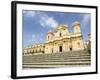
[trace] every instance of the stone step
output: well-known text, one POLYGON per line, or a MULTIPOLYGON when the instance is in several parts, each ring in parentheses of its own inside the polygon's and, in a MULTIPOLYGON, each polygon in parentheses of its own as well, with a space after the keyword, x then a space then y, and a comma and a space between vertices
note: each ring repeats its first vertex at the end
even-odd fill
POLYGON ((43 61, 34 61, 30 62, 32 61, 28 62, 23 62, 26 63, 37 63, 40 62, 38 63, 45 62, 87 62, 92 60, 66 60, 68 61, 64 60, 57 60, 53 61, 49 60, 45 60, 43 61))
POLYGON ((81 66, 84 67, 82 66, 87 66, 88 65, 89 66, 90 65, 90 61, 86 62, 73 62, 75 63, 71 62, 53 62, 39 63, 25 63, 23 64, 23 68, 44 68, 42 67, 46 68, 49 67, 47 68, 52 68, 55 67, 53 68, 60 67, 70 67, 68 66, 72 67, 79 66, 77 67, 81 66))
POLYGON ((65 53, 61 52, 63 53, 53 53, 45 54, 47 53, 41 54, 36 53, 34 54, 30 54, 31 55, 35 55, 36 54, 41 55, 47 55, 60 54, 91 54, 87 52, 77 52, 76 53, 74 52, 69 53, 71 52, 68 53, 65 53))
POLYGON ((81 64, 90 63, 90 61, 85 61, 87 62, 44 62, 38 63, 40 62, 34 63, 30 62, 32 63, 23 63, 23 65, 58 65, 58 64, 62 65, 66 65, 70 64, 68 65, 77 64, 81 64))
POLYGON ((59 58, 61 59, 54 59, 56 60, 51 59, 47 59, 37 60, 39 59, 35 60, 37 59, 33 60, 24 60, 23 63, 28 62, 36 62, 34 63, 39 62, 70 62, 68 61, 73 62, 79 61, 77 62, 84 61, 90 61, 90 58, 84 59, 85 58, 75 59, 63 59, 59 58))
POLYGON ((49 59, 43 60, 46 61, 82 61, 89 60, 91 59, 86 59, 82 58, 84 59, 54 59, 56 60, 49 59))
POLYGON ((36 59, 39 58, 37 59, 46 58, 59 58, 72 57, 78 57, 76 58, 81 57, 89 57, 91 55, 83 55, 85 56, 81 55, 70 55, 68 56, 64 55, 66 56, 62 56, 58 55, 60 56, 56 56, 52 55, 54 56, 22 56, 25 58, 32 58, 36 59))
POLYGON ((86 59, 90 59, 90 56, 86 57, 69 57, 59 58, 61 57, 53 58, 34 58, 36 59, 32 58, 24 58, 23 61, 36 61, 49 60, 77 60, 86 59))
POLYGON ((86 65, 90 65, 91 61, 91 54, 86 51, 71 51, 73 52, 61 53, 48 54, 34 55, 23 55, 23 67, 26 68, 33 68, 44 67, 42 68, 49 67, 57 67, 72 66, 79 66, 86 65))
POLYGON ((65 67, 69 67, 67 68, 72 67, 81 67, 82 65, 82 67, 86 66, 90 66, 90 63, 82 63, 78 64, 51 64, 53 65, 49 64, 47 65, 43 64, 45 65, 41 64, 43 65, 39 64, 35 64, 31 65, 33 64, 29 65, 31 64, 26 65, 28 64, 23 64, 23 68, 27 68, 31 69, 32 68, 39 69, 43 69, 47 68, 45 69, 50 68, 59 68, 63 67, 61 68, 65 67))
POLYGON ((63 56, 64 54, 64 56, 67 55, 91 55, 91 54, 85 51, 86 52, 82 51, 81 52, 79 51, 73 51, 73 52, 61 53, 57 53, 45 54, 33 55, 30 56, 54 56, 52 55, 56 56, 60 56, 59 55, 63 56))

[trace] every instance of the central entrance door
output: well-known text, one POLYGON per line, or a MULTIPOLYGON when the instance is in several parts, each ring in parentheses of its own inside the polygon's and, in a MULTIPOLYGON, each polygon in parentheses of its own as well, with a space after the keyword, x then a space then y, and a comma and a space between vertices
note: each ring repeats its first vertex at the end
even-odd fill
POLYGON ((72 50, 72 46, 71 44, 69 49, 70 49, 71 52, 72 50))
POLYGON ((72 51, 72 48, 70 48, 70 51, 72 51))
POLYGON ((62 46, 59 46, 59 52, 62 52, 62 46))

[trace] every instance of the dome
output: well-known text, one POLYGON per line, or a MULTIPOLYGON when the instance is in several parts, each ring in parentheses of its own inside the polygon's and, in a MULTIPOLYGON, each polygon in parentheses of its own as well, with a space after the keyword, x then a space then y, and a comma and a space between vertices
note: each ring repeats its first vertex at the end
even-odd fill
POLYGON ((61 24, 63 25, 60 25, 56 28, 59 29, 65 29, 69 26, 65 24, 61 24))
POLYGON ((48 31, 48 35, 49 33, 52 34, 53 32, 54 31, 50 30, 48 31))
POLYGON ((71 25, 73 26, 80 25, 80 22, 76 21, 71 25))

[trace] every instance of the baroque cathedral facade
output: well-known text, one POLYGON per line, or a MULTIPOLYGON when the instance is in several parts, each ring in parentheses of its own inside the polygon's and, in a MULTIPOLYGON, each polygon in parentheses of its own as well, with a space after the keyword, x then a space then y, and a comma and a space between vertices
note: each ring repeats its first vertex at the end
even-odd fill
POLYGON ((25 55, 29 54, 27 55, 31 54, 30 55, 47 54, 60 53, 65 53, 69 51, 73 51, 82 50, 84 49, 83 39, 81 31, 81 26, 79 22, 74 22, 72 25, 73 29, 72 32, 69 32, 68 30, 68 26, 63 24, 62 25, 58 25, 55 29, 51 31, 52 30, 48 31, 48 32, 47 34, 45 43, 41 44, 37 44, 33 46, 29 47, 23 49, 23 54, 25 55))

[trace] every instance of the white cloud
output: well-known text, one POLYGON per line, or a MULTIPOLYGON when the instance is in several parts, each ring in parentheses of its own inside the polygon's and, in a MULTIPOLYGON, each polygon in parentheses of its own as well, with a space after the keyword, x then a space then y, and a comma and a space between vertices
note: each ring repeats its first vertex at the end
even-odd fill
POLYGON ((47 16, 49 15, 44 12, 36 11, 23 11, 24 15, 28 17, 36 17, 33 19, 37 19, 34 21, 36 21, 43 27, 49 27, 53 28, 57 27, 58 23, 53 17, 47 16))
POLYGON ((91 24, 91 15, 89 14, 85 14, 83 17, 82 21, 81 22, 82 27, 81 27, 83 35, 84 42, 86 40, 87 40, 88 33, 90 33, 90 28, 91 28, 89 24, 91 24))
POLYGON ((32 34, 31 39, 30 37, 29 43, 34 44, 39 43, 43 43, 44 42, 43 35, 44 34, 32 34))
POLYGON ((84 16, 82 22, 83 25, 84 23, 84 26, 88 24, 90 17, 91 16, 87 14, 85 15, 84 16))
POLYGON ((37 14, 36 13, 35 11, 23 11, 23 15, 24 14, 28 17, 33 17, 37 14))
POLYGON ((57 27, 58 23, 53 17, 49 17, 49 16, 45 14, 46 15, 42 15, 39 22, 41 23, 39 24, 43 27, 50 27, 54 28, 57 27))
POLYGON ((38 35, 33 34, 31 39, 32 39, 33 42, 36 43, 38 38, 38 35))
POLYGON ((34 34, 33 33, 32 38, 36 38, 36 35, 34 34))
POLYGON ((53 28, 57 27, 58 24, 56 20, 55 20, 51 17, 49 18, 48 19, 46 22, 47 25, 53 27, 53 28))

